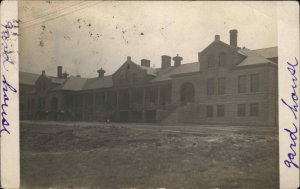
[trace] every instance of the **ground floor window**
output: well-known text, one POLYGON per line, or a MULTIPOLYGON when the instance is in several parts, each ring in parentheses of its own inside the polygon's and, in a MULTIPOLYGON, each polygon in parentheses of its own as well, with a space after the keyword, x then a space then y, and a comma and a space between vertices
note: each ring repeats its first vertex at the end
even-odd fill
POLYGON ((259 114, 259 104, 257 103, 251 103, 250 106, 250 116, 258 116, 259 114))
POLYGON ((224 117, 225 113, 225 106, 223 105, 217 105, 217 116, 220 117, 224 117))
POLYGON ((238 104, 237 107, 237 115, 240 117, 246 116, 246 104, 238 104))
POLYGON ((207 107, 206 105, 206 116, 209 117, 213 117, 213 106, 212 105, 208 105, 207 107))

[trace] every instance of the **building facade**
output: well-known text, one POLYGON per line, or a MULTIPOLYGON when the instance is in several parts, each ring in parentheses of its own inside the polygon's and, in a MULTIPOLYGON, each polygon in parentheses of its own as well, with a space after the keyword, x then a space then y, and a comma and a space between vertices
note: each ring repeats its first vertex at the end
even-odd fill
POLYGON ((198 61, 191 63, 181 64, 183 58, 178 55, 174 57, 163 55, 161 59, 161 68, 150 68, 151 61, 143 58, 140 64, 134 63, 130 56, 115 73, 107 76, 102 68, 98 70, 98 78, 82 78, 78 76, 70 76, 66 73, 62 73, 62 66, 58 67, 57 77, 47 76, 44 70, 40 76, 27 73, 20 73, 21 101, 21 119, 71 120, 94 121, 145 122, 162 122, 166 124, 184 123, 236 125, 276 126, 278 122, 278 100, 277 81, 278 75, 277 70, 278 58, 277 47, 273 47, 253 50, 237 47, 237 30, 230 30, 230 44, 223 43, 217 34, 214 40, 205 49, 198 53, 198 61), (33 81, 29 84, 28 80, 33 81))

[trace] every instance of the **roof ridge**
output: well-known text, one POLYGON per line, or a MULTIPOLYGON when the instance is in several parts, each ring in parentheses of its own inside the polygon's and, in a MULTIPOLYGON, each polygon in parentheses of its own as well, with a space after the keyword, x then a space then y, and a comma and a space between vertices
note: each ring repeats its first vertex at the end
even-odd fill
POLYGON ((274 63, 268 59, 260 54, 253 50, 251 50, 249 51, 255 53, 255 55, 257 55, 262 58, 268 61, 269 62, 270 62, 274 63))
POLYGON ((29 72, 23 71, 19 71, 19 73, 25 73, 37 75, 42 75, 40 74, 29 72))
POLYGON ((271 46, 273 47, 268 47, 256 49, 253 49, 253 51, 265 49, 276 48, 278 48, 278 46, 271 46))

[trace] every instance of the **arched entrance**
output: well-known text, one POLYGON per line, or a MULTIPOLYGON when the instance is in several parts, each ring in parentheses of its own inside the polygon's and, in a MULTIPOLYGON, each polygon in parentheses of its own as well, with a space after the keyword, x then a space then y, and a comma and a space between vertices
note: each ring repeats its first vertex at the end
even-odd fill
POLYGON ((185 82, 187 83, 182 84, 180 92, 180 100, 182 104, 186 104, 188 102, 193 102, 194 100, 195 92, 193 84, 189 82, 185 82))

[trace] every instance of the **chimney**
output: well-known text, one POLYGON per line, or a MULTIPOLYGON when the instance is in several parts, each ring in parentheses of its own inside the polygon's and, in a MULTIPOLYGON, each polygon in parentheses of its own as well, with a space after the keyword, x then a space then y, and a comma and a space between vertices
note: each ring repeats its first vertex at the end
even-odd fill
POLYGON ((230 31, 230 46, 235 47, 237 47, 237 35, 238 31, 235 29, 231 30, 230 31))
POLYGON ((173 57, 174 62, 174 66, 180 66, 181 65, 181 61, 184 59, 177 54, 177 56, 175 57, 173 57))
POLYGON ((150 60, 144 59, 142 59, 141 62, 141 66, 148 67, 150 67, 150 60))
POLYGON ((163 55, 161 58, 161 68, 164 69, 171 66, 171 57, 166 55, 163 55))
POLYGON ((69 75, 67 72, 64 72, 62 76, 62 78, 66 79, 69 75))
POLYGON ((62 78, 62 66, 58 66, 57 69, 57 76, 58 78, 62 78))
POLYGON ((45 75, 45 70, 42 70, 42 75, 45 75))
POLYGON ((102 66, 98 71, 97 69, 98 75, 99 78, 103 78, 106 71, 102 69, 102 66))
POLYGON ((131 61, 131 56, 127 56, 127 61, 131 61))
POLYGON ((220 41, 220 35, 215 35, 215 41, 220 41))

